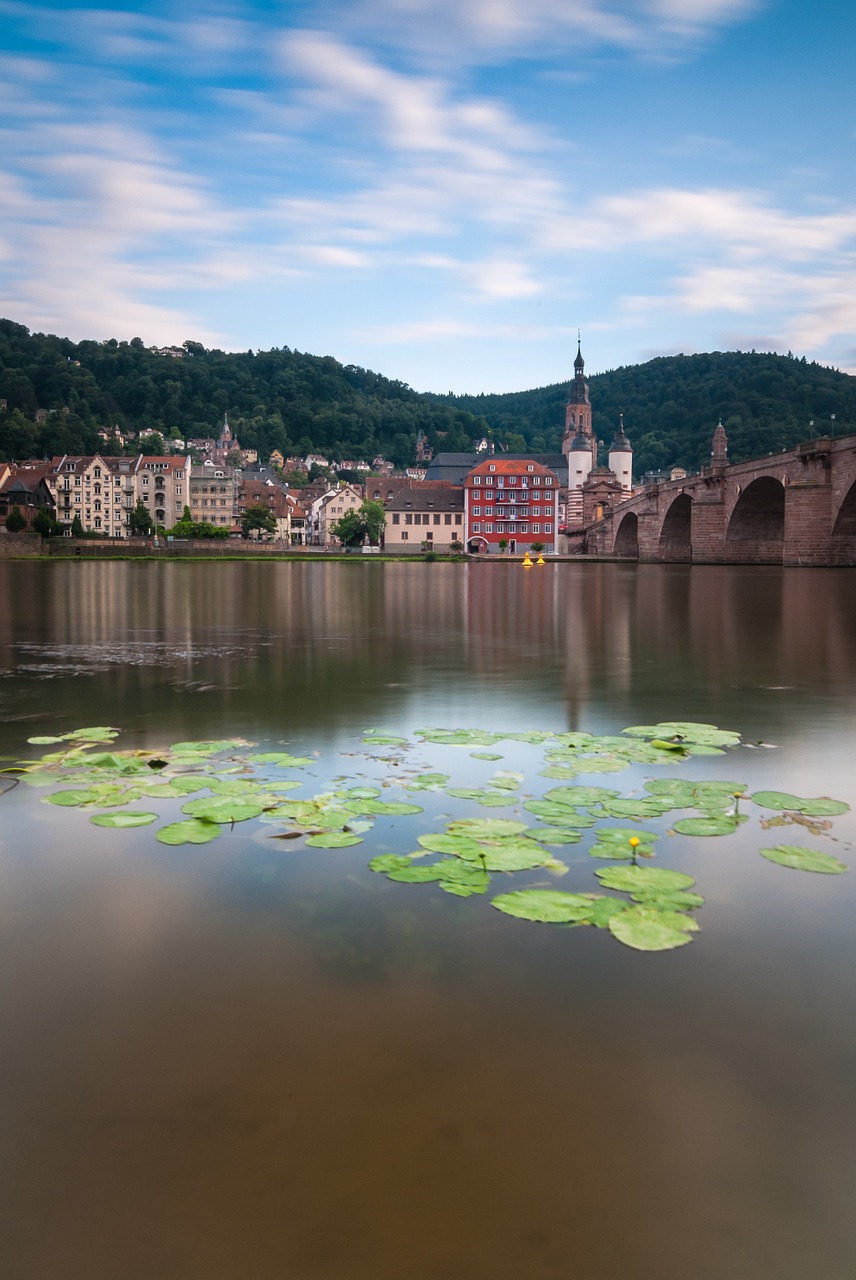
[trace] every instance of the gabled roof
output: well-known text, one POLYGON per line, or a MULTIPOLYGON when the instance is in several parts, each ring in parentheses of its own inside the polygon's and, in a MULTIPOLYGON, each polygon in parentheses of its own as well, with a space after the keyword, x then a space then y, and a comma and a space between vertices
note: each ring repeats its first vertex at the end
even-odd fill
POLYGON ((444 486, 442 487, 433 487, 429 490, 402 489, 386 505, 386 511, 399 512, 403 511, 434 512, 463 511, 463 491, 461 487, 444 486))
POLYGON ((470 475, 476 475, 480 476, 489 474, 506 475, 525 475, 532 474, 542 476, 550 476, 557 478, 556 473, 550 468, 532 458, 510 458, 506 455, 492 456, 471 469, 470 475))

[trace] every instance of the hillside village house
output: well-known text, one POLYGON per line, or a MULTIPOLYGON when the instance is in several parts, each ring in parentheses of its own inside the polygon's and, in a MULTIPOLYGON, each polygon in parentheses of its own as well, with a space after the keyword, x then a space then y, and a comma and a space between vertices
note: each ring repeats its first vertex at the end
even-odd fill
POLYGON ((238 482, 234 469, 209 463, 191 467, 190 484, 190 504, 191 516, 194 522, 206 522, 213 525, 231 528, 235 522, 238 490, 238 482))
POLYGON ((504 541, 511 554, 527 551, 534 542, 542 543, 549 554, 556 554, 559 522, 559 476, 547 467, 532 460, 510 459, 494 456, 478 465, 467 475, 464 487, 464 517, 467 550, 473 553, 494 553, 500 550, 499 541, 504 541))
POLYGON ((429 550, 448 552, 452 543, 463 542, 464 497, 462 488, 432 486, 426 489, 403 488, 386 504, 386 524, 384 532, 384 546, 387 551, 398 552, 429 550))
POLYGON ((239 482, 236 512, 236 519, 239 525, 250 507, 263 506, 274 518, 276 525, 274 536, 278 541, 291 542, 291 521, 292 511, 287 494, 282 485, 274 481, 268 476, 249 476, 245 474, 239 482))
POLYGON ((331 526, 342 518, 347 512, 358 510, 363 500, 361 493, 353 485, 345 484, 330 489, 314 500, 307 514, 307 542, 312 545, 326 546, 335 541, 331 526))

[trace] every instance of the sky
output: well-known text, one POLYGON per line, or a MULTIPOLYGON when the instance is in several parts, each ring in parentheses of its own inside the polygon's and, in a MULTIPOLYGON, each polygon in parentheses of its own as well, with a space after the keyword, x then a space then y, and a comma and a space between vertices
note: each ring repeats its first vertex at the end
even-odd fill
POLYGON ((231 351, 285 346, 376 370, 422 391, 502 392, 569 379, 579 331, 588 374, 678 352, 748 350, 788 352, 856 373, 856 9, 847 0, 463 0, 359 0, 66 4, 0 0, 0 315, 37 330, 79 339, 142 338, 148 346, 192 340, 231 351))

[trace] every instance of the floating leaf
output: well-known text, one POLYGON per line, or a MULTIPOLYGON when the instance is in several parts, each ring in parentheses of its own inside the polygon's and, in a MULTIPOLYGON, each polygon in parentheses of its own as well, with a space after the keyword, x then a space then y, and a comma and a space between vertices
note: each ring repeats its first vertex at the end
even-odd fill
POLYGON ((629 767, 626 759, 611 755, 609 756, 580 756, 578 760, 578 773, 585 775, 613 773, 621 771, 629 767))
POLYGON ((456 820, 449 824, 448 829, 449 833, 465 835, 476 840, 495 840, 522 833, 527 830, 527 823, 506 819, 485 819, 464 819, 456 820))
POLYGON ((139 811, 120 811, 111 813, 94 815, 89 818, 90 823, 101 827, 118 829, 133 828, 148 825, 157 820, 158 814, 139 811))
POLYGON ((626 910, 611 917, 608 923, 609 931, 623 944, 637 950, 650 951, 660 951, 674 949, 692 941, 691 934, 698 930, 698 924, 692 917, 676 911, 663 910, 641 905, 626 910))
POLYGON ((628 828, 608 828, 597 831, 597 841, 589 850, 590 856, 608 859, 631 859, 635 856, 653 857, 653 845, 657 837, 651 833, 644 831, 638 831, 628 828))
POLYGON ((282 767, 304 767, 315 763, 312 757, 296 756, 283 752, 268 752, 252 754, 246 758, 251 762, 263 764, 272 764, 282 767))
POLYGON ((528 833, 531 838, 543 844, 560 846, 580 842, 582 837, 578 830, 553 826, 530 828, 528 833))
POLYGON ((524 774, 515 771, 503 770, 494 774, 489 780, 488 785, 493 788, 504 790, 513 791, 518 790, 524 779, 524 774))
POLYGON ((578 770, 568 765, 554 765, 547 767, 540 771, 540 776, 550 779, 561 780, 569 780, 578 776, 578 770))
POLYGON ((730 834, 737 830, 740 823, 740 815, 732 815, 711 813, 705 816, 687 818, 676 821, 673 825, 673 830, 683 835, 710 837, 730 834))
POLYGON ((468 745, 489 747, 501 740, 500 735, 491 733, 481 730, 455 730, 430 729, 418 731, 426 741, 441 745, 468 745))
POLYGON ((408 746, 409 744, 407 739, 392 735, 382 735, 378 734, 365 737, 361 740, 367 744, 386 746, 408 746))
POLYGON ((309 836, 306 840, 307 846, 323 848, 340 848, 362 843, 361 837, 351 832, 341 831, 328 831, 309 836))
POLYGON ((403 784, 407 790, 441 790, 450 780, 450 775, 439 773, 432 773, 429 772, 418 775, 409 781, 405 781, 403 784))
POLYGON ((790 810, 816 816, 833 816, 849 811, 849 806, 843 802, 824 797, 815 799, 805 799, 786 792, 766 790, 753 793, 749 798, 759 806, 776 810, 790 810))
POLYGON ((207 780, 200 779, 189 782, 182 779, 170 779, 169 781, 146 783, 142 783, 136 788, 140 794, 148 798, 161 799, 166 799, 182 797, 202 789, 207 784, 207 780))
POLYGON ((573 806, 549 800, 526 800, 522 807, 544 821, 563 826, 584 828, 594 826, 596 821, 593 816, 580 814, 573 806))
POLYGON ((361 801, 350 801, 343 807, 352 812, 376 816, 387 815, 408 815, 420 813, 424 811, 422 807, 418 805, 401 801, 384 801, 372 799, 361 801))
POLYGON ((63 735, 64 739, 72 741, 84 740, 93 742, 100 741, 108 741, 114 739, 118 736, 119 730, 108 726, 99 726, 75 730, 63 735))
POLYGON ((623 866, 598 869, 595 874, 604 887, 631 894, 662 891, 667 892, 681 891, 690 888, 695 882, 692 876, 669 869, 645 866, 623 866))
POLYGON ((544 793, 544 800, 558 803, 569 806, 577 806, 586 807, 618 797, 621 793, 610 788, 591 786, 575 786, 562 788, 552 788, 544 793))
POLYGON ((649 797, 631 797, 605 800, 602 805, 604 812, 610 817, 624 817, 638 819, 661 816, 671 808, 671 804, 667 801, 653 796, 649 797))
POLYGON ((491 762, 500 760, 503 758, 501 754, 479 751, 475 751, 470 753, 471 758, 491 762))
POLYGON ((801 812, 805 815, 815 817, 837 816, 849 811, 850 807, 846 802, 835 800, 828 797, 820 797, 818 798, 804 801, 801 812))
POLYGON ((586 923, 592 916, 596 897, 553 889, 529 889, 509 892, 495 896, 491 901, 492 906, 506 914, 535 922, 550 923, 586 923))
POLYGON ((412 865, 412 857, 393 853, 387 853, 374 856, 369 862, 369 867, 372 871, 385 874, 393 870, 400 870, 412 865))
POLYGON ((353 786, 341 793, 350 800, 366 800, 379 798, 382 794, 381 789, 369 786, 353 786))
POLYGON ((509 872, 529 869, 543 865, 549 860, 549 855, 538 842, 522 838, 511 837, 505 840, 490 842, 485 841, 481 843, 481 861, 488 870, 509 872))
POLYGON ((200 818, 189 818, 168 825, 160 829, 156 834, 156 839, 163 844, 174 846, 186 843, 195 844, 204 844, 216 839, 221 833, 221 828, 218 822, 210 821, 200 818))
POLYGON ((679 910, 681 911, 697 909, 704 905, 704 898, 698 893, 680 890, 676 891, 647 890, 642 892, 636 892, 631 895, 634 901, 641 904, 656 906, 661 909, 679 910))
POLYGON ((182 807, 182 811, 192 817, 206 820, 216 823, 235 823, 256 817, 264 811, 264 806, 252 800, 244 800, 239 797, 225 796, 213 796, 189 801, 182 807))
POLYGON ((480 844, 474 839, 464 835, 442 834, 429 834, 418 837, 418 843, 425 849, 431 852, 454 855, 465 859, 476 860, 481 857, 482 851, 480 844))
POLYGON ((35 745, 47 745, 61 743, 64 739, 60 736, 34 736, 27 739, 28 744, 35 745))
POLYGON ((63 807, 76 807, 84 805, 97 803, 100 793, 93 789, 69 789, 56 792, 45 798, 51 804, 63 807))
POLYGON ((763 857, 777 864, 802 871, 830 874, 838 874, 848 871, 847 865, 831 855, 799 846, 787 845, 779 845, 771 848, 763 848, 759 851, 763 857))

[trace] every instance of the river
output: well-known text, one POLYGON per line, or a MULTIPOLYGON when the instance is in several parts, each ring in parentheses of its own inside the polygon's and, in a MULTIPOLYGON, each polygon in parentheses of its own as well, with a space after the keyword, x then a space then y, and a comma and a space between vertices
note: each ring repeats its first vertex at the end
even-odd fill
MULTIPOLYGON (((590 1280, 849 1280, 853 1276, 856 1079, 856 818, 849 812, 815 833, 802 824, 760 831, 758 810, 735 834, 711 839, 661 834, 657 863, 691 873, 705 899, 693 944, 656 954, 625 947, 607 930, 531 923, 493 911, 489 895, 458 898, 431 884, 396 883, 366 866, 378 850, 411 851, 428 821, 473 812, 444 793, 426 793, 424 815, 382 820, 355 846, 328 850, 276 838, 261 820, 238 822, 212 844, 165 847, 150 830, 102 830, 22 782, 0 795, 0 1114, 4 1135, 0 1212, 7 1280, 590 1280), (819 847, 846 862, 851 875, 808 874, 768 863, 757 848, 782 841, 819 847)), ((633 792, 663 773, 856 802, 856 601, 850 570, 587 564, 182 563, 0 562, 0 753, 8 764, 50 750, 26 740, 92 726, 118 727, 117 747, 157 752, 180 740, 234 738, 307 757, 299 795, 372 782, 396 798, 408 769, 443 769, 458 786, 482 787, 498 770, 523 773, 522 795, 568 783, 543 781, 544 746, 502 738, 487 750, 421 742, 424 727, 607 734, 664 720, 707 722, 741 734, 744 744, 726 753, 574 780, 633 792), (406 738, 407 746, 365 744, 366 729, 406 738)), ((490 893, 533 883, 596 891, 585 843, 552 851, 571 867, 566 876, 518 871, 490 893)), ((495 816, 528 818, 516 800, 495 816)))

